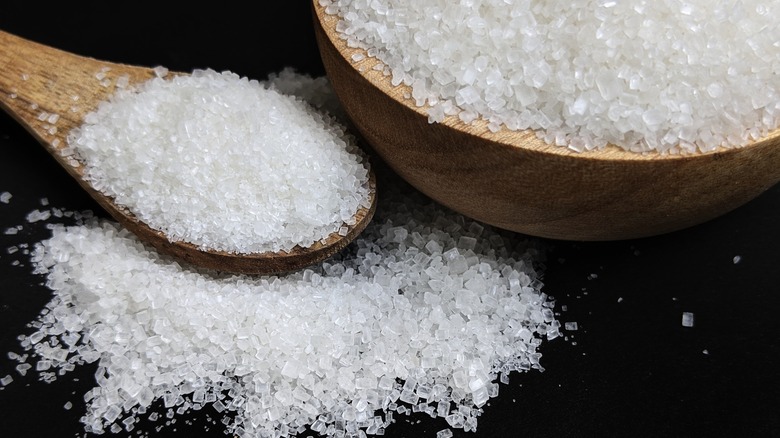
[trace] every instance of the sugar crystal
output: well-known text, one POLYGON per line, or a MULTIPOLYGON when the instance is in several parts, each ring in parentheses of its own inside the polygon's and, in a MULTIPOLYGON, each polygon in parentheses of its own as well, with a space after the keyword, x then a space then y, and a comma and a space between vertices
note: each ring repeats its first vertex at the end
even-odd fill
POLYGON ((691 312, 683 312, 682 315, 682 326, 687 327, 693 327, 694 323, 694 314, 691 312))

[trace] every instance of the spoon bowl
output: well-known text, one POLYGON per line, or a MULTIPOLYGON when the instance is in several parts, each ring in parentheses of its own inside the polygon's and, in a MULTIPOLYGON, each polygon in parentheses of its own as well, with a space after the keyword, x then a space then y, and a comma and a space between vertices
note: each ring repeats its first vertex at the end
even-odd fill
POLYGON ((742 148, 722 148, 708 153, 688 154, 634 153, 612 145, 600 150, 576 152, 563 147, 546 144, 530 131, 490 131, 484 122, 467 125, 454 116, 447 116, 443 122, 430 124, 424 107, 415 106, 409 86, 392 86, 391 79, 373 68, 378 61, 359 49, 348 47, 336 29, 339 18, 329 14, 314 0, 312 12, 316 35, 326 72, 344 109, 365 140, 394 171, 422 192, 444 205, 469 217, 500 228, 540 237, 565 240, 600 241, 639 238, 667 233, 702 223, 728 212, 755 198, 780 180, 780 129, 760 140, 742 148))
MULTIPOLYGON (((85 116, 96 109, 101 102, 108 100, 118 87, 137 85, 157 76, 156 69, 108 62, 82 56, 30 41, 0 30, 0 107, 28 130, 32 135, 102 208, 123 226, 160 252, 200 268, 239 274, 279 274, 299 269, 321 261, 340 251, 362 232, 372 217, 376 207, 376 179, 372 169, 369 176, 370 207, 359 209, 355 215, 355 224, 347 227, 346 233, 333 233, 323 240, 305 248, 298 246, 287 252, 273 252, 245 254, 206 250, 188 242, 170 240, 166 235, 142 222, 129 210, 94 188, 85 179, 85 170, 83 164, 74 159, 68 148, 67 135, 73 129, 82 125, 85 116)), ((168 73, 176 75, 185 73, 168 73)))

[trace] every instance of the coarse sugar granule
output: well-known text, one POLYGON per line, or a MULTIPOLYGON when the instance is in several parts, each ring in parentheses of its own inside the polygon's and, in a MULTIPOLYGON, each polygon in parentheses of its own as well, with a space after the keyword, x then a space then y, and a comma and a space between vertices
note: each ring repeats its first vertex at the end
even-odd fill
POLYGON ((666 1, 544 0, 475 0, 456 2, 445 0, 319 0, 326 13, 338 15, 337 31, 350 47, 361 48, 377 60, 393 85, 404 84, 412 88, 410 97, 417 106, 427 106, 430 122, 438 122, 448 115, 456 115, 466 124, 485 119, 490 130, 535 130, 544 141, 579 151, 601 148, 610 143, 634 152, 695 153, 723 147, 738 147, 765 136, 780 125, 780 64, 778 2, 763 0, 670 0, 666 1))
POLYGON ((450 438, 454 435, 453 434, 452 430, 448 428, 449 429, 444 429, 437 432, 436 437, 437 438, 450 438))
MULTIPOLYGON (((172 241, 186 241, 204 249, 240 253, 288 251, 296 246, 307 247, 339 231, 343 225, 354 225, 356 212, 370 203, 368 183, 369 164, 357 145, 356 140, 334 116, 289 93, 280 92, 265 83, 230 73, 207 69, 193 71, 191 75, 174 75, 154 78, 132 89, 121 89, 95 111, 87 115, 84 124, 68 134, 68 143, 85 166, 85 177, 95 189, 111 197, 152 228, 161 231, 172 241)), ((287 88, 293 87, 301 76, 285 75, 287 88)))
POLYGON ((54 296, 21 339, 24 354, 9 354, 28 375, 35 371, 45 383, 68 376, 67 371, 86 364, 96 367, 95 386, 84 395, 87 410, 81 418, 87 433, 132 431, 143 414, 155 419, 164 414, 170 427, 178 416, 207 405, 220 414, 227 433, 243 437, 287 437, 307 429, 322 436, 382 435, 401 413, 421 412, 444 418, 450 428, 476 431, 478 418, 497 391, 500 378, 514 372, 541 371, 541 342, 560 337, 560 323, 553 317, 554 300, 545 294, 537 270, 545 256, 539 241, 493 229, 439 206, 395 179, 382 191, 373 223, 341 253, 309 269, 280 276, 236 276, 186 268, 147 247, 114 222, 92 216, 89 212, 53 214, 46 221, 52 237, 37 243, 30 257, 36 273, 44 277, 54 296), (54 224, 62 217, 75 219, 75 224, 54 224), (161 404, 163 412, 151 410, 161 404))
POLYGON ((690 312, 683 312, 682 314, 681 323, 683 327, 693 327, 694 325, 694 313, 690 312))

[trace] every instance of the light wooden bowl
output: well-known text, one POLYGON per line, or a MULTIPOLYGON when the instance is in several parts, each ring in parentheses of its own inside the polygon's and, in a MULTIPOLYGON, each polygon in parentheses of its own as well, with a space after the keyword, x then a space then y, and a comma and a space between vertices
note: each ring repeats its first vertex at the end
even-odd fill
POLYGON ((371 68, 378 62, 370 57, 354 63, 352 55, 363 51, 347 47, 334 28, 339 18, 325 13, 317 0, 313 0, 314 27, 326 73, 344 109, 363 138, 395 172, 426 195, 457 212, 491 225, 529 235, 555 239, 601 241, 646 237, 675 231, 705 222, 743 205, 780 181, 780 130, 749 146, 691 155, 636 154, 611 145, 603 150, 579 153, 541 142, 533 132, 489 131, 485 124, 466 125, 456 117, 447 117, 442 123, 430 124, 424 108, 418 108, 406 97, 411 90, 404 86, 393 87, 387 77, 371 68))

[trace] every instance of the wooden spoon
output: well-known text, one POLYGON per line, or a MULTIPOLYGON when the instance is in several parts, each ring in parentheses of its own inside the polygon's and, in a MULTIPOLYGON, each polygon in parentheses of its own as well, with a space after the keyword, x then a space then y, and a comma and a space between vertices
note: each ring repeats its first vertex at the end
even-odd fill
POLYGON ((129 85, 138 84, 156 76, 155 69, 108 62, 72 54, 0 31, 0 106, 28 130, 97 203, 122 225, 159 251, 198 267, 231 273, 254 274, 277 274, 299 269, 323 260, 338 252, 362 232, 373 216, 376 206, 376 179, 372 169, 369 180, 371 203, 369 208, 363 208, 355 213, 356 224, 348 227, 345 237, 334 232, 323 241, 306 248, 297 247, 288 252, 240 254, 202 250, 190 243, 169 240, 166 235, 142 222, 122 205, 117 205, 113 199, 94 189, 84 178, 84 166, 62 153, 67 146, 67 135, 70 130, 81 125, 85 116, 113 94, 118 82, 125 82, 129 85))
POLYGON ((410 87, 392 85, 389 78, 373 68, 377 61, 362 50, 348 47, 336 30, 338 17, 327 14, 317 0, 313 0, 313 19, 318 42, 326 72, 342 105, 358 130, 377 153, 394 171, 428 196, 462 214, 498 227, 531 235, 556 239, 598 241, 645 237, 674 231, 707 221, 740 206, 780 181, 780 129, 748 146, 692 155, 638 154, 610 145, 606 149, 580 153, 543 143, 533 132, 490 131, 485 122, 467 126, 456 117, 448 117, 441 123, 429 124, 425 108, 418 108, 410 98, 410 87))

